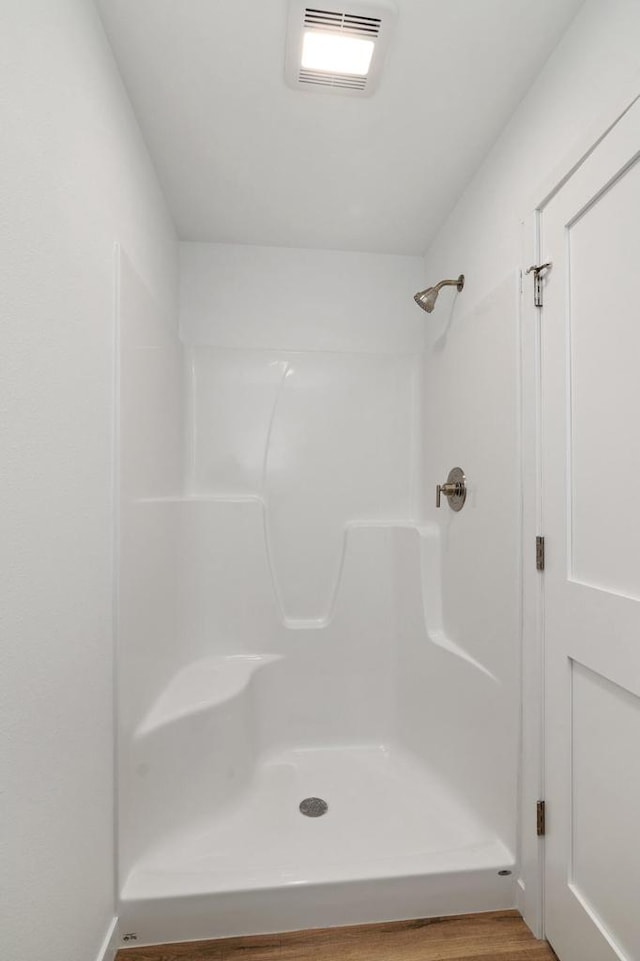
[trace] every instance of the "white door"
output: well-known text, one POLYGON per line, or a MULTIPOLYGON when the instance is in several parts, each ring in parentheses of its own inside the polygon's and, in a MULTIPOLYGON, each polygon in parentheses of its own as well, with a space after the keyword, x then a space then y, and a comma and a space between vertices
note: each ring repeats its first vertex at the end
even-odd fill
POLYGON ((547 817, 545 888, 546 932, 561 961, 640 961, 640 101, 636 101, 541 212, 542 258, 553 262, 545 278, 542 320, 542 508, 546 550, 544 581, 547 817))

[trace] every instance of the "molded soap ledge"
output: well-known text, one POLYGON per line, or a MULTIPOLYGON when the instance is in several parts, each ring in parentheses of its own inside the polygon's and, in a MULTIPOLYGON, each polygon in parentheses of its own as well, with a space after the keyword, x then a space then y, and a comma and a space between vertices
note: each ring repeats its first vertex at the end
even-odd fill
POLYGON ((163 726, 182 718, 216 706, 236 696, 247 688, 254 673, 268 664, 281 659, 281 655, 261 654, 251 655, 250 654, 206 657, 190 664, 178 672, 160 694, 140 724, 135 736, 143 737, 163 726))
MULTIPOLYGON (((426 639, 435 646, 469 665, 497 685, 501 685, 498 677, 458 642, 450 636, 445 627, 442 605, 442 537, 440 527, 436 524, 422 525, 408 519, 363 519, 347 522, 344 527, 341 547, 332 591, 327 610, 317 617, 295 618, 287 615, 283 601, 276 568, 271 552, 267 504, 261 495, 230 493, 223 494, 190 496, 160 499, 176 503, 189 504, 249 505, 260 510, 268 569, 275 602, 281 623, 289 631, 322 631, 330 626, 335 617, 343 581, 343 575, 352 537, 358 530, 394 530, 410 538, 405 564, 408 579, 413 581, 416 573, 415 588, 419 593, 423 616, 423 627, 426 639)), ((139 733, 148 733, 147 723, 165 694, 163 694, 144 721, 139 733)))

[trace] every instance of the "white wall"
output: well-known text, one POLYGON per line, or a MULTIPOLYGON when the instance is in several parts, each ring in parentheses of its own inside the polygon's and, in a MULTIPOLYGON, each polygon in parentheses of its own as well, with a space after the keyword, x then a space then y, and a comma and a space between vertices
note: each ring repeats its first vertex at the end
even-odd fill
POLYGON ((468 283, 464 293, 466 309, 494 288, 499 281, 520 265, 520 221, 539 198, 538 190, 589 126, 640 70, 638 39, 640 32, 640 4, 635 0, 587 0, 583 7, 493 148, 430 245, 426 255, 426 267, 430 277, 465 271, 468 283))
POLYGON ((112 596, 112 443, 114 311, 114 242, 118 240, 170 316, 175 310, 176 265, 174 233, 94 8, 88 0, 9 0, 2 4, 0 103, 2 138, 0 244, 0 355, 2 359, 2 536, 1 673, 6 684, 3 771, 7 787, 3 808, 5 893, 3 897, 2 956, 13 961, 93 961, 114 913, 113 828, 112 596))
POLYGON ((411 297, 422 284, 423 266, 420 257, 228 244, 180 243, 181 331, 185 343, 230 348, 270 349, 384 353, 414 352, 422 348, 424 322, 411 297))
MULTIPOLYGON (((446 619, 449 631, 467 633, 481 649, 502 651, 513 665, 519 642, 519 580, 517 571, 519 515, 518 412, 518 274, 521 267, 522 221, 532 208, 544 183, 578 139, 640 70, 640 4, 631 0, 589 0, 582 9, 502 135, 432 243, 424 261, 429 282, 464 271, 467 282, 452 311, 438 305, 429 328, 424 373, 424 434, 429 440, 423 453, 427 518, 436 517, 430 491, 455 462, 466 469, 474 493, 466 526, 452 523, 445 509, 437 519, 457 533, 450 540, 444 576, 449 586, 446 619)), ((529 829, 532 810, 523 810, 524 862, 528 861, 535 838, 529 829)), ((532 901, 527 897, 524 905, 532 921, 532 901)), ((505 721, 517 724, 513 713, 505 721)))

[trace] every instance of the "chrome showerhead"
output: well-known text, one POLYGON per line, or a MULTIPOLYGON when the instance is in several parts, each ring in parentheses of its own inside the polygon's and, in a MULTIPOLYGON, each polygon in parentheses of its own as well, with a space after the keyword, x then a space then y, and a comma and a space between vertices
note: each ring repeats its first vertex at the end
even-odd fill
POLYGON ((443 286, 456 286, 458 291, 462 291, 464 284, 464 275, 461 274, 456 280, 443 280, 434 286, 418 292, 414 295, 414 299, 420 308, 429 313, 433 311, 439 292, 443 286))

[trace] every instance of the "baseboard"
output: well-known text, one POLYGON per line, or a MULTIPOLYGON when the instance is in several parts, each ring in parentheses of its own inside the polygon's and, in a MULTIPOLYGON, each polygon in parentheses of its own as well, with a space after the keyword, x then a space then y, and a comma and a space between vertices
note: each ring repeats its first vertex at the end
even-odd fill
POLYGON ((96 961, 115 961, 115 957, 119 946, 119 939, 118 918, 114 917, 109 925, 101 947, 96 957, 96 961))
POLYGON ((516 898, 516 906, 520 913, 520 914, 524 916, 525 906, 525 883, 521 877, 517 881, 515 888, 516 898))

